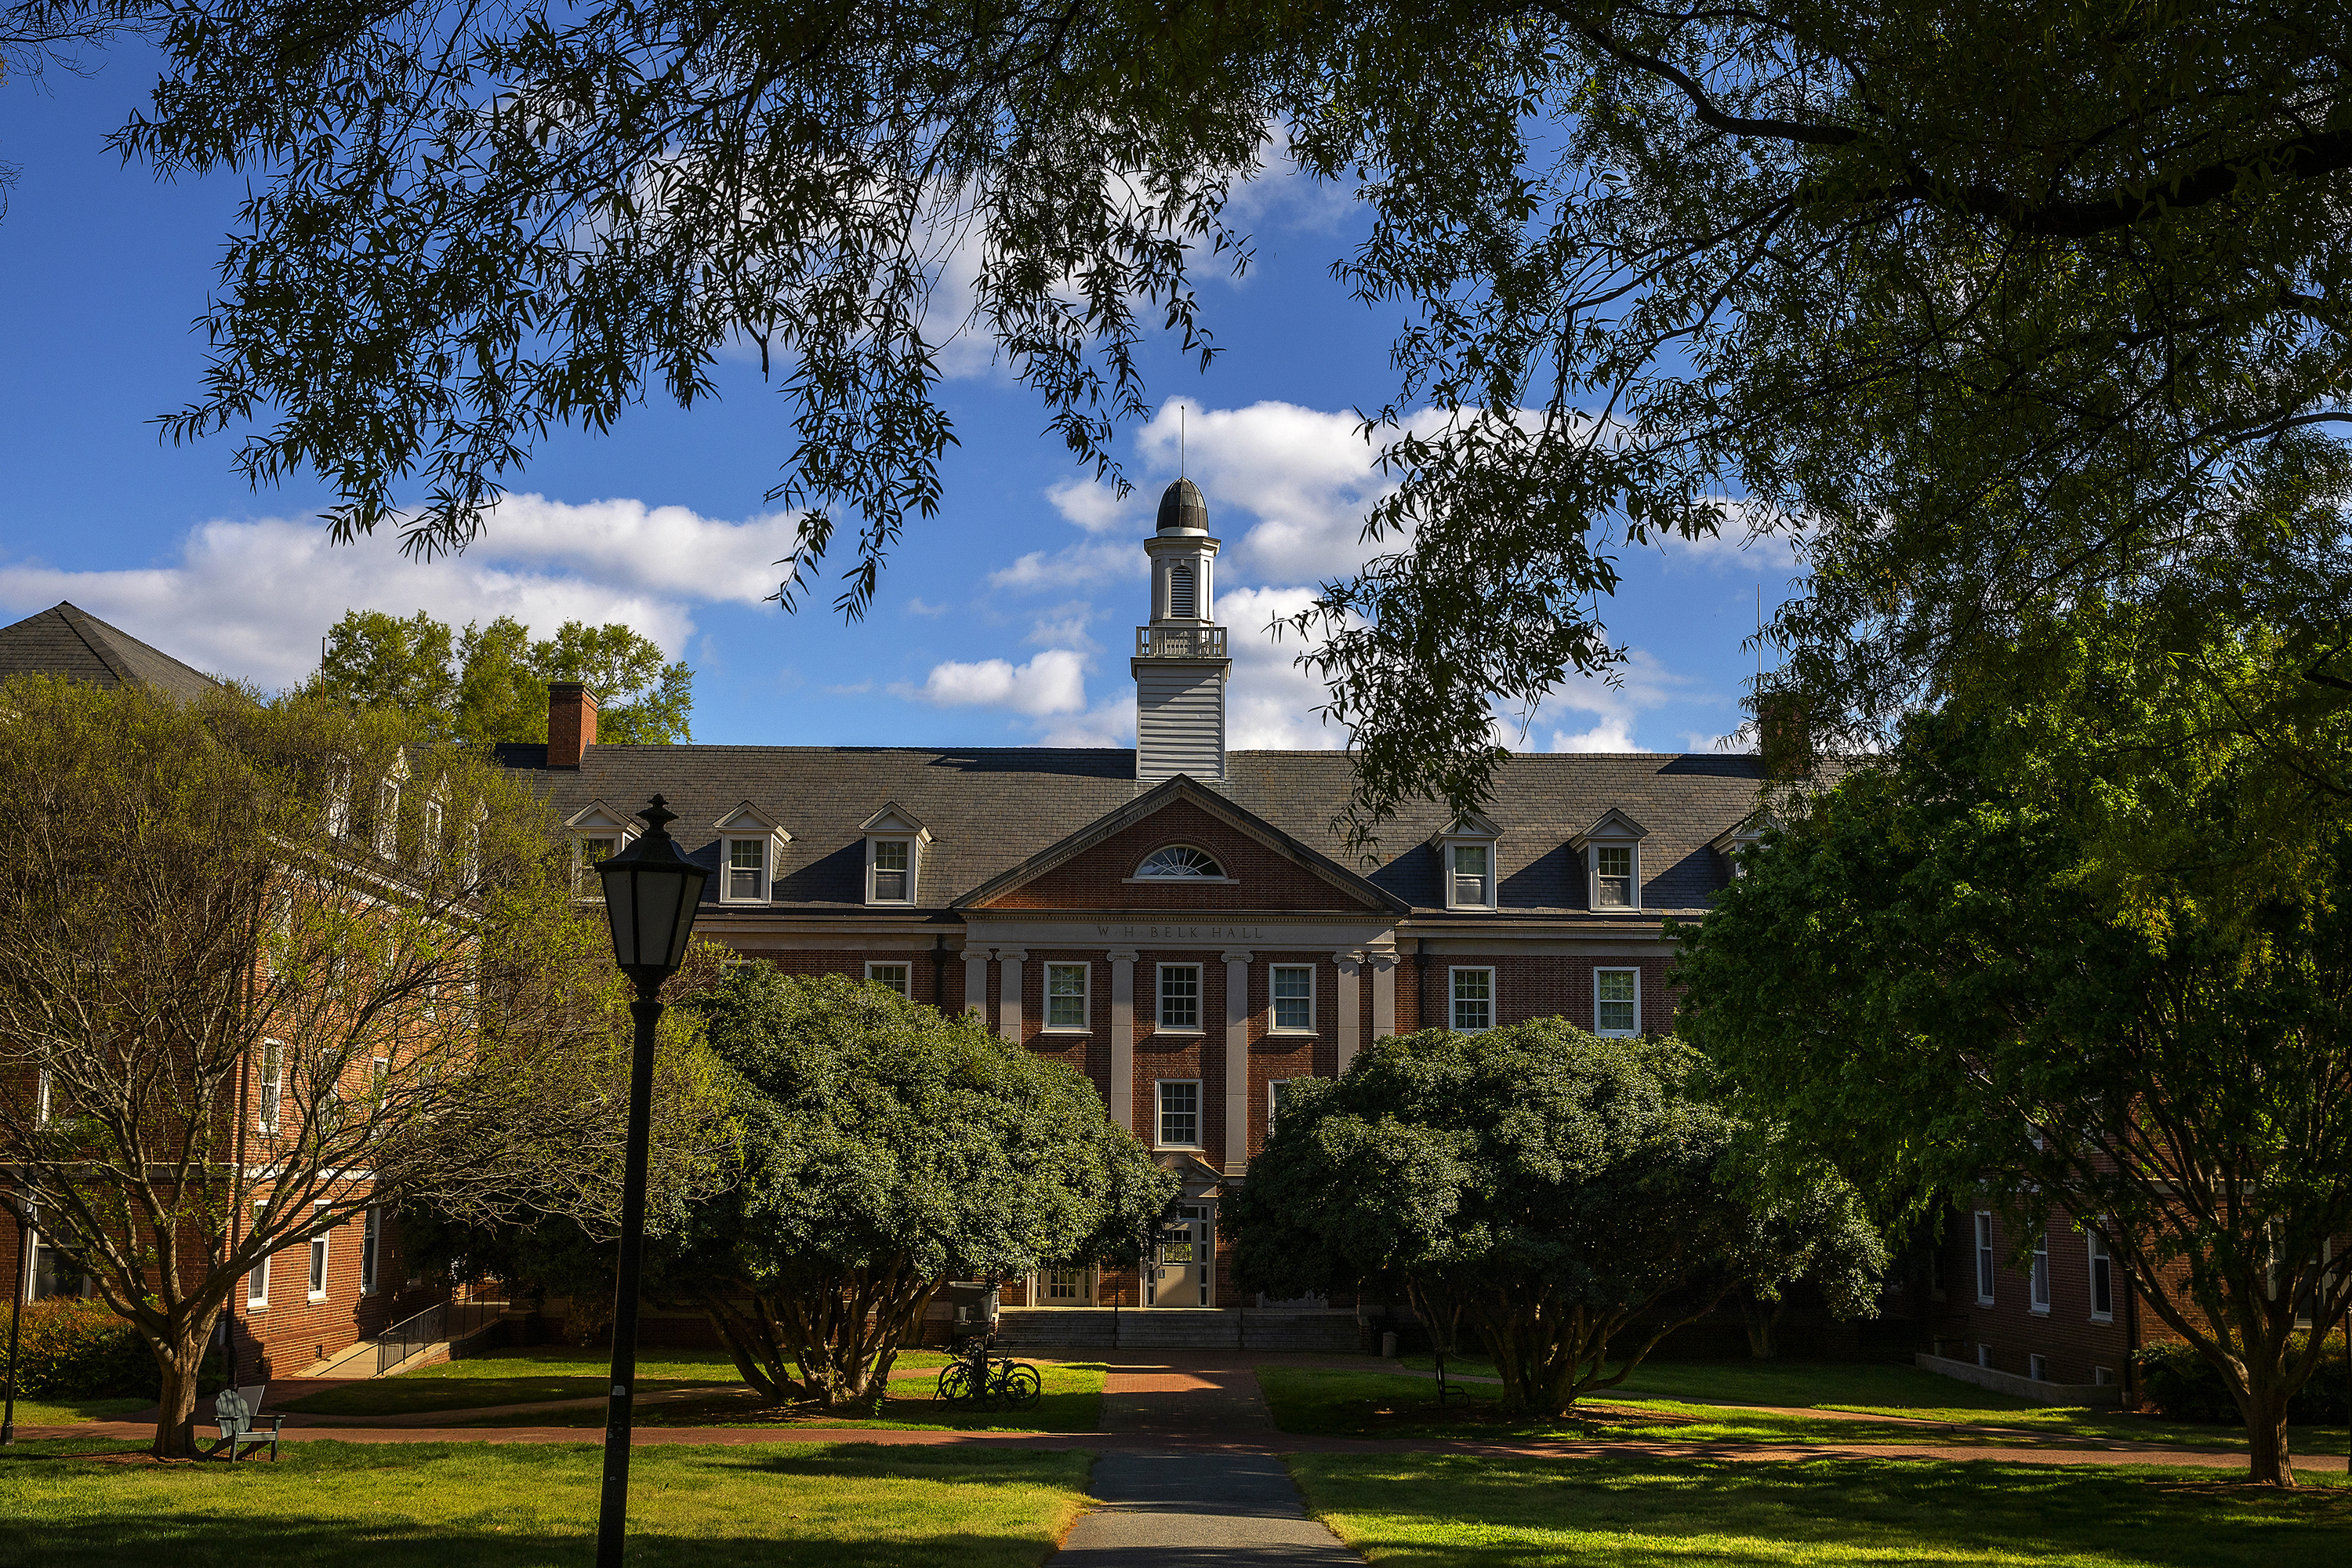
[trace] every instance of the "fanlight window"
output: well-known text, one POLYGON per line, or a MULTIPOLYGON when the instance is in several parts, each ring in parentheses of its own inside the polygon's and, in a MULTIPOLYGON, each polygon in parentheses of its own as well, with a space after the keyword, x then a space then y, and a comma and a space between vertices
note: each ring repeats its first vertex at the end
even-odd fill
POLYGON ((1205 852, 1189 846, 1171 846, 1155 851, 1141 863, 1137 873, 1138 878, 1223 878, 1225 874, 1220 865, 1205 852))

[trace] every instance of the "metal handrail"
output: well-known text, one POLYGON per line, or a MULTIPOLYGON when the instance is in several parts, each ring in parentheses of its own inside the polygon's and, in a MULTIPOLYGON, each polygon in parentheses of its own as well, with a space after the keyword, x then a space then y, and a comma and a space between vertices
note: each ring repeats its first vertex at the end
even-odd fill
POLYGON ((1222 658, 1227 655, 1227 627, 1213 626, 1196 627, 1137 626, 1136 657, 1176 658, 1222 658))
POLYGON ((507 1303, 502 1300, 470 1300, 436 1304, 376 1336, 376 1374, 381 1375, 427 1345, 446 1341, 455 1347, 488 1331, 504 1312, 507 1303))

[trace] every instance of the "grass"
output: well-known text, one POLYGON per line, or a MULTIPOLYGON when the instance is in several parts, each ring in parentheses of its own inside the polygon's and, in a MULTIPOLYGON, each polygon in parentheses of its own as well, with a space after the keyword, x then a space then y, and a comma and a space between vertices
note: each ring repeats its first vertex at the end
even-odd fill
POLYGON ((1762 1464, 1622 1457, 1531 1459, 1424 1455, 1377 1456, 1296 1455, 1287 1461, 1311 1510, 1378 1568, 1774 1568, 1783 1565, 1925 1564, 2004 1568, 2332 1568, 2342 1561, 2352 1518, 2352 1488, 2337 1485, 2274 1492, 2216 1479, 2126 1469, 1839 1459, 1762 1464))
MULTIPOLYGON (((2039 1405, 1917 1368, 1895 1363, 1651 1361, 1639 1366, 1622 1387, 1595 1397, 1609 1403, 1654 1405, 1664 1415, 1678 1401, 1765 1405, 1894 1416, 1915 1420, 2011 1427, 2050 1439, 2123 1440, 2245 1450, 2243 1429, 2231 1426, 2179 1421, 2105 1408, 2039 1405)), ((2343 1426, 2291 1427, 2291 1447, 2296 1454, 2345 1456, 2347 1436, 2343 1426)), ((1483 1359, 1449 1358, 1448 1371, 1492 1377, 1492 1364, 1483 1359)), ((1408 1368, 1425 1371, 1433 1364, 1423 1355, 1402 1360, 1408 1368)), ((1918 1440, 1916 1432, 1906 1439, 1847 1437, 1851 1440, 1918 1440)), ((1852 1432, 1854 1423, 1839 1423, 1836 1429, 1852 1432)))
MULTIPOLYGON (((366 1380, 266 1407, 271 1410, 328 1415, 393 1415, 602 1396, 609 1386, 609 1351, 593 1349, 538 1348, 496 1352, 437 1364, 388 1378, 366 1380)), ((640 1356, 636 1388, 643 1392, 740 1384, 740 1375, 730 1357, 721 1351, 665 1350, 640 1356)), ((946 1359, 938 1352, 902 1351, 897 1366, 938 1366, 946 1359)))
POLYGON ((15 1420, 19 1426, 68 1425, 90 1421, 116 1419, 152 1406, 156 1400, 143 1397, 121 1397, 37 1399, 19 1396, 15 1405, 15 1420))
MULTIPOLYGON (((936 1429, 1091 1433, 1098 1428, 1101 1394, 1107 1367, 1101 1363, 1041 1363, 1043 1395, 1037 1406, 1028 1410, 984 1412, 946 1404, 936 1399, 934 1378, 895 1379, 879 1416, 864 1418, 828 1415, 804 1405, 768 1406, 748 1392, 635 1405, 634 1422, 642 1426, 819 1426, 830 1429, 936 1429)), ((483 1426, 530 1425, 599 1426, 604 1418, 601 1406, 533 1413, 519 1413, 467 1424, 483 1426)))
MULTIPOLYGON (((289 1443, 279 1463, 158 1465, 142 1458, 62 1459, 58 1443, 0 1456, 0 1568, 148 1568, 164 1552, 175 1568, 247 1568, 257 1561, 336 1564, 338 1568, 547 1568, 585 1563, 593 1552, 601 1454, 590 1445, 376 1445, 289 1443)), ((1082 1505, 1088 1455, 761 1444, 748 1447, 652 1447, 632 1455, 630 1562, 634 1568, 1028 1568, 1045 1560, 1082 1505)))

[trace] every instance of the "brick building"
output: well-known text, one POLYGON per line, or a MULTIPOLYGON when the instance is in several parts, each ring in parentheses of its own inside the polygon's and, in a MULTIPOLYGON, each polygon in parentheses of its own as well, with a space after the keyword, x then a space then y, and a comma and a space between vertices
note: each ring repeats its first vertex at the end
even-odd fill
MULTIPOLYGON (((372 1205, 282 1249, 234 1288, 218 1330, 220 1344, 235 1352, 238 1376, 247 1382, 294 1373, 365 1340, 446 1296, 446 1286, 402 1256, 390 1206, 372 1205)), ((137 685, 185 703, 221 690, 212 678, 68 603, 62 603, 0 630, 0 679, 28 674, 60 676, 110 689, 137 685)), ((245 1166, 248 1203, 268 1196, 267 1174, 279 1131, 276 1100, 285 1068, 265 1052, 249 1052, 235 1116, 238 1124, 232 1143, 245 1166)), ((68 1238, 0 1217, 0 1262, 21 1300, 95 1293, 58 1245, 68 1238)), ((363 1180, 337 1189, 356 1200, 367 1196, 363 1180)), ((367 1067, 354 1068, 352 1092, 365 1092, 367 1067)), ((230 1225, 240 1234, 245 1215, 232 1215, 230 1225)))
POLYGON ((1134 645, 1139 738, 1135 751, 597 745, 593 695, 574 685, 551 689, 550 745, 501 748, 556 807, 581 872, 632 836, 634 812, 657 791, 669 802, 681 847, 713 870, 697 930, 743 955, 797 973, 860 975, 940 1007, 977 1013, 1005 1037, 1091 1078, 1114 1117, 1180 1175, 1192 1237, 1140 1269, 1102 1276, 1081 1261, 1007 1292, 1015 1303, 1228 1310, 1244 1306, 1214 1237, 1218 1204, 1245 1178, 1290 1079, 1337 1074, 1372 1039, 1428 1026, 1478 1029, 1555 1014, 1607 1035, 1664 1031, 1674 1019, 1664 918, 1703 915, 1757 809, 1763 775, 1756 758, 1733 755, 1523 755, 1506 763, 1484 813, 1453 819, 1430 807, 1391 823, 1373 862, 1354 863, 1329 825, 1349 796, 1350 759, 1334 752, 1226 751, 1226 632, 1214 619, 1215 540, 1197 489, 1181 479, 1165 496, 1150 539, 1151 606, 1134 645))

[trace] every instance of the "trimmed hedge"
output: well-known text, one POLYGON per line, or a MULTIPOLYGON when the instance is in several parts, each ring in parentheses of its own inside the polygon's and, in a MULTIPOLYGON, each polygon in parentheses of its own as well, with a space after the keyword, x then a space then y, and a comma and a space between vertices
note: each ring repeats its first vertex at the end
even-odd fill
MULTIPOLYGON (((2144 1347, 2136 1357, 2147 1405, 2163 1415, 2176 1419, 2242 1425, 2242 1417, 2219 1373, 2188 1343, 2171 1342, 2144 1347)), ((2289 1421, 2297 1425, 2342 1425, 2352 1413, 2352 1389, 2347 1389, 2347 1364, 2342 1333, 2330 1335, 2316 1370, 2289 1403, 2289 1421)), ((2308 1334, 2296 1333, 2291 1342, 2297 1354, 2308 1342, 2308 1334)))
MULTIPOLYGON (((52 1398, 159 1397, 162 1375, 152 1353, 133 1326, 98 1300, 55 1296, 26 1307, 18 1354, 18 1390, 22 1394, 52 1398)), ((199 1384, 208 1390, 220 1381, 220 1360, 216 1353, 207 1356, 199 1384)), ((11 1327, 8 1316, 0 1313, 0 1336, 5 1336, 11 1327)), ((5 1356, 5 1337, 0 1337, 0 1356, 5 1356)))

